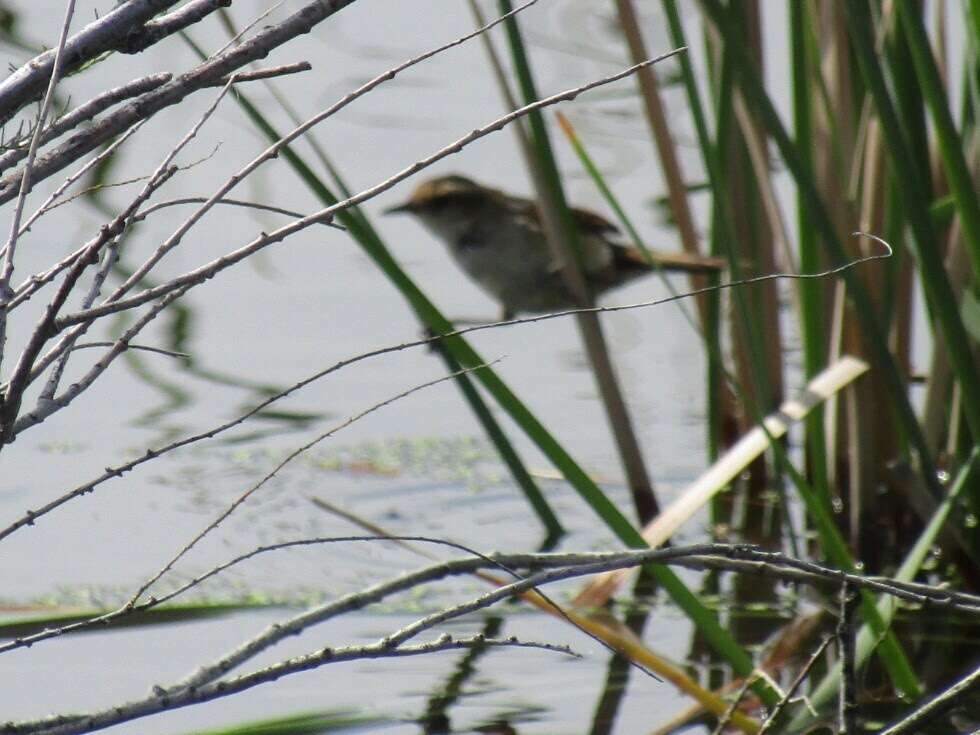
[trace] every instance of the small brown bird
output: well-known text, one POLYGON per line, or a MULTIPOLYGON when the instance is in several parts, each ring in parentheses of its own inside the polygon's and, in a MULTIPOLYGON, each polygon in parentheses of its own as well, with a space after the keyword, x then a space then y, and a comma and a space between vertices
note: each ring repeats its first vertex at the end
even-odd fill
MULTIPOLYGON (((486 292, 502 305, 504 320, 522 312, 537 313, 573 308, 578 305, 566 286, 559 267, 552 258, 541 228, 537 207, 533 201, 480 185, 463 176, 449 175, 425 181, 417 187, 407 202, 389 209, 385 213, 408 212, 418 217, 430 232, 445 243, 460 267, 486 292)), ((660 268, 691 273, 711 273, 725 267, 722 259, 687 254, 650 251, 655 267, 640 250, 614 241, 618 228, 600 215, 583 209, 570 208, 579 230, 585 278, 593 293, 597 295, 660 268)))

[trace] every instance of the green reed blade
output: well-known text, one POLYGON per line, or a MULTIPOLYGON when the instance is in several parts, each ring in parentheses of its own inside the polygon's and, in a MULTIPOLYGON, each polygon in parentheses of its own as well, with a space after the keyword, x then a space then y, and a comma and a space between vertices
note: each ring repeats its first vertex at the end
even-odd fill
MULTIPOLYGON (((740 676, 749 676, 753 670, 753 660, 738 644, 729 631, 720 625, 715 614, 706 607, 672 570, 663 565, 650 565, 649 570, 658 582, 685 613, 713 648, 729 662, 740 676)), ((511 31, 510 39, 519 51, 513 58, 525 95, 535 96, 534 89, 526 86, 531 77, 519 32, 511 31)), ((767 703, 778 701, 778 694, 761 681, 754 687, 767 703)), ((549 145, 546 155, 552 164, 551 171, 560 189, 560 180, 549 145)), ((501 11, 505 12, 510 9, 508 0, 500 0, 501 11)), ((508 29, 516 28, 515 18, 510 18, 507 23, 508 29)), ((544 133, 544 123, 539 118, 540 132, 544 133)), ((532 117, 532 130, 536 126, 532 117)), ((546 135, 541 137, 546 141, 546 135)))
MULTIPOLYGON (((585 313, 577 316, 577 323, 625 475, 639 521, 644 524, 660 511, 648 469, 634 429, 628 405, 620 387, 605 340, 598 313, 585 313)), ((582 306, 592 305, 592 297, 586 276, 584 253, 576 224, 566 200, 560 175, 543 117, 537 109, 527 115, 531 143, 527 158, 527 164, 537 185, 541 215, 548 247, 557 247, 556 258, 563 268, 561 275, 572 293, 582 306), (558 243, 549 242, 553 237, 558 243)), ((504 23, 517 79, 526 105, 539 99, 516 17, 510 15, 504 23)), ((498 0, 501 16, 513 11, 510 0, 498 0)))
MULTIPOLYGON (((809 41, 810 34, 808 8, 802 3, 789 3, 792 76, 793 113, 796 143, 801 153, 802 163, 812 176, 813 161, 810 153, 814 147, 812 124, 813 112, 811 102, 812 92, 809 41)), ((798 282, 800 297, 800 321, 804 359, 804 376, 810 379, 821 370, 827 359, 827 339, 823 326, 825 309, 823 284, 811 279, 805 279, 798 282)), ((826 436, 824 432, 825 409, 821 404, 808 416, 805 423, 805 433, 813 488, 825 506, 829 504, 828 474, 826 436)), ((801 271, 805 273, 817 272, 821 267, 818 246, 808 211, 803 201, 804 195, 797 187, 797 232, 801 271)))
MULTIPOLYGON (((837 263, 846 262, 846 256, 808 168, 796 146, 786 132, 753 64, 739 43, 739 38, 729 14, 716 0, 700 0, 703 10, 725 40, 725 51, 731 53, 736 71, 737 81, 749 104, 760 117, 779 148, 785 162, 800 188, 808 213, 831 252, 832 260, 837 263)), ((897 368, 888 350, 884 335, 878 323, 866 292, 853 273, 846 271, 842 274, 847 283, 849 296, 854 301, 861 325, 871 345, 876 368, 887 380, 896 406, 917 451, 925 479, 934 489, 937 485, 932 461, 897 368)), ((775 452, 783 467, 790 475, 819 528, 823 529, 821 535, 824 551, 839 565, 853 564, 843 541, 829 517, 827 506, 819 500, 785 456, 781 447, 774 446, 775 452)), ((914 697, 919 690, 918 683, 909 663, 891 633, 885 633, 884 643, 879 652, 893 682, 906 694, 914 697)), ((872 607, 862 597, 862 611, 871 624, 877 623, 872 607)))
MULTIPOLYGON (((848 261, 846 254, 816 186, 805 166, 798 150, 786 132, 754 66, 737 45, 729 44, 738 60, 740 85, 749 103, 760 116, 780 151, 786 165, 804 194, 803 201, 815 226, 819 232, 833 264, 842 264, 848 261)), ((889 351, 887 341, 867 292, 853 271, 845 271, 841 275, 845 282, 862 330, 868 342, 875 368, 885 382, 902 428, 915 452, 924 481, 937 497, 941 494, 936 477, 934 464, 906 391, 904 381, 889 351)), ((731 35, 727 13, 716 0, 701 0, 701 4, 708 16, 726 39, 731 35)))
MULTIPOLYGON (((923 188, 922 177, 913 166, 914 159, 911 143, 905 134, 885 84, 884 75, 875 52, 868 8, 864 2, 848 2, 846 8, 859 66, 874 100, 897 180, 901 183, 899 189, 913 235, 912 241, 921 276, 921 282, 940 328, 950 360, 963 392, 963 411, 973 436, 980 437, 980 372, 970 350, 966 332, 959 316, 958 305, 937 248, 929 213, 930 198, 923 188)), ((960 210, 965 235, 966 214, 960 210)), ((980 274, 980 248, 978 251, 977 273, 980 274)), ((968 210, 977 207, 975 191, 972 206, 968 210)))
POLYGON ((964 157, 965 144, 957 132, 953 122, 945 89, 938 72, 921 16, 907 0, 898 0, 897 7, 899 17, 913 61, 919 84, 931 117, 951 192, 955 200, 975 280, 980 283, 980 199, 964 157))

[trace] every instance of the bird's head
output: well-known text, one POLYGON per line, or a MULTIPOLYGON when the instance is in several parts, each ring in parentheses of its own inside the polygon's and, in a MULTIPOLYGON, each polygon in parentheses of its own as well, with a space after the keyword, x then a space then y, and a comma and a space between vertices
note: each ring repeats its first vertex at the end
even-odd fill
POLYGON ((384 210, 386 214, 409 213, 418 217, 425 226, 438 236, 450 242, 454 242, 470 228, 474 219, 485 209, 492 197, 494 192, 465 177, 457 175, 447 175, 425 181, 417 186, 405 203, 384 210))

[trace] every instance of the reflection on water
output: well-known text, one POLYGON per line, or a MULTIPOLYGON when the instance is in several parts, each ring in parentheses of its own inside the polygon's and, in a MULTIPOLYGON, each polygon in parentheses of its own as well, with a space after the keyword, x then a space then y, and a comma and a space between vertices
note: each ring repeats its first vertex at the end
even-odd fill
MULTIPOLYGON (((161 402, 133 419, 132 425, 155 429, 158 433, 154 445, 164 445, 192 431, 190 425, 171 422, 176 415, 191 406, 194 389, 200 390, 199 382, 246 390, 249 395, 234 408, 235 413, 243 414, 252 410, 255 405, 281 392, 286 387, 262 383, 248 377, 247 373, 237 374, 206 368, 192 350, 196 342, 195 326, 198 318, 193 307, 177 301, 161 316, 163 348, 184 355, 169 363, 145 358, 138 350, 130 350, 122 357, 132 374, 149 389, 159 394, 161 402)), ((270 406, 256 413, 252 420, 275 424, 268 427, 237 435, 235 441, 259 441, 269 436, 305 429, 317 421, 328 418, 330 414, 279 410, 270 406)), ((115 318, 110 328, 111 337, 117 338, 125 332, 133 320, 130 315, 122 313, 115 318)), ((121 281, 133 274, 133 268, 121 260, 114 265, 113 272, 121 281)), ((94 204, 105 212, 106 206, 96 198, 94 204)), ((149 288, 156 284, 145 278, 142 286, 149 288)), ((94 180, 93 186, 105 183, 94 180)))

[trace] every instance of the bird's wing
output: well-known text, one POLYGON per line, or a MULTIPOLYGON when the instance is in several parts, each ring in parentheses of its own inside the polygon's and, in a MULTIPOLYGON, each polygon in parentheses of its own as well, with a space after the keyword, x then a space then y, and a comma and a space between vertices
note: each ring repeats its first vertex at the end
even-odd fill
MULTIPOLYGON (((572 217, 581 234, 586 235, 605 235, 619 232, 619 227, 600 215, 590 211, 574 207, 569 207, 572 217)), ((536 204, 531 200, 508 195, 502 193, 501 201, 511 213, 520 217, 528 227, 540 232, 541 228, 539 216, 536 204)))
POLYGON ((533 201, 520 197, 509 195, 503 192, 497 191, 497 200, 503 207, 508 212, 516 217, 525 226, 535 231, 540 233, 541 229, 539 217, 536 205, 533 201))
POLYGON ((572 207, 570 210, 574 220, 582 233, 589 234, 595 234, 600 235, 611 234, 620 232, 619 227, 604 217, 592 211, 572 207))

